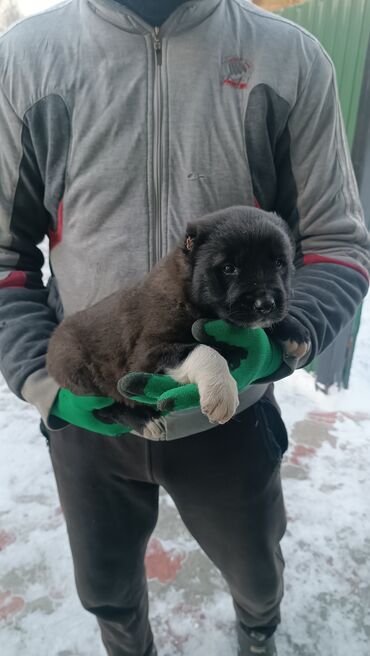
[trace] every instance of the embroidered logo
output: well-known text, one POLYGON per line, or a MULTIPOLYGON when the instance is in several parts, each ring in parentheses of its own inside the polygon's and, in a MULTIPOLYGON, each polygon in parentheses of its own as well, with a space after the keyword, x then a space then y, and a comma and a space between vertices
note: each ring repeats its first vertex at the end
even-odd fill
POLYGON ((251 65, 245 60, 236 56, 228 56, 223 61, 223 73, 222 84, 238 89, 246 89, 248 85, 248 81, 251 73, 251 65))

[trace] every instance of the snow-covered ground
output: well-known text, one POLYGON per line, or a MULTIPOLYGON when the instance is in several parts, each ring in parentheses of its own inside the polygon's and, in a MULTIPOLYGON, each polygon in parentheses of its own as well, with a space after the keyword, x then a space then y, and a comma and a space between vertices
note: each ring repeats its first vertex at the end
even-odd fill
MULTIPOLYGON (((290 435, 290 447, 283 466, 284 484, 289 526, 283 545, 286 562, 286 593, 283 605, 283 621, 277 636, 280 656, 368 656, 370 652, 370 478, 368 474, 370 455, 370 300, 365 304, 349 391, 332 391, 329 397, 315 391, 312 377, 303 370, 278 384, 277 394, 290 435)), ((76 595, 64 521, 59 504, 46 446, 38 430, 38 417, 33 409, 15 398, 1 382, 0 387, 0 550, 0 653, 4 656, 104 656, 95 620, 82 610, 76 595)), ((163 494, 159 524, 148 549, 147 570, 150 581, 151 617, 160 656, 236 656, 232 604, 223 581, 182 525, 171 499, 163 494)))

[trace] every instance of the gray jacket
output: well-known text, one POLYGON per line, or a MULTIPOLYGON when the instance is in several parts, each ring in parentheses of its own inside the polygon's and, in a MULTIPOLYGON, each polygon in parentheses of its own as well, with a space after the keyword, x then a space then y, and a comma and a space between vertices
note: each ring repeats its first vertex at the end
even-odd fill
MULTIPOLYGON (((0 367, 11 389, 21 398, 35 405, 46 422, 58 387, 45 371, 45 356, 49 337, 62 316, 86 307, 125 284, 135 281, 180 240, 188 220, 229 205, 255 204, 278 213, 289 223, 297 243, 296 272, 291 311, 310 331, 312 342, 311 359, 324 349, 353 316, 368 287, 369 244, 343 128, 332 63, 315 38, 296 25, 242 0, 201 0, 185 2, 157 32, 129 10, 111 0, 69 0, 13 26, 0 40, 0 367), (49 235, 52 276, 46 288, 40 271, 44 260, 38 245, 45 235, 49 235)), ((198 410, 168 417, 168 438, 209 428, 208 422, 198 410)), ((260 398, 267 384, 253 385, 241 395, 240 411, 260 398)), ((285 362, 274 378, 285 376, 290 370, 285 362)))

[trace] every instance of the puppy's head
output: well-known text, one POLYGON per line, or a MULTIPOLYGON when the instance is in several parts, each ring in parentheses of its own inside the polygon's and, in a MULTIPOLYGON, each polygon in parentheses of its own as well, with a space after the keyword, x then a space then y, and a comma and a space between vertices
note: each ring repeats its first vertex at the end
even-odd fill
POLYGON ((291 278, 293 267, 294 246, 285 222, 275 214, 251 207, 238 206, 215 212, 188 224, 183 250, 190 266, 190 293, 193 301, 207 317, 223 319, 243 327, 267 327, 282 320, 287 313, 291 278))

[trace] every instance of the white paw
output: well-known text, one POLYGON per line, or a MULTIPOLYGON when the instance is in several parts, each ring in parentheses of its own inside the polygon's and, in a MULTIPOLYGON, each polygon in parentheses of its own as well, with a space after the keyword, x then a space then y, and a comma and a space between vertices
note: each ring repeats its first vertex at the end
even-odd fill
POLYGON ((293 357, 298 359, 303 357, 307 352, 309 348, 309 344, 306 342, 299 343, 293 340, 286 340, 281 342, 284 352, 288 356, 293 357))
POLYGON ((216 423, 223 424, 229 421, 235 413, 239 403, 237 384, 228 372, 228 375, 199 389, 200 393, 201 410, 207 417, 211 423, 216 423))
POLYGON ((200 397, 201 410, 208 418, 211 423, 226 423, 234 415, 239 403, 237 385, 230 373, 227 362, 223 356, 209 346, 201 344, 196 347, 178 367, 165 370, 169 375, 182 384, 194 383, 198 386, 200 397))
POLYGON ((143 432, 143 437, 154 440, 162 440, 166 437, 165 420, 161 417, 150 420, 145 426, 143 432))

